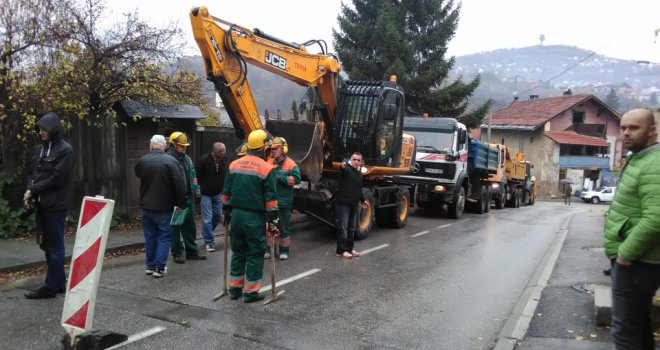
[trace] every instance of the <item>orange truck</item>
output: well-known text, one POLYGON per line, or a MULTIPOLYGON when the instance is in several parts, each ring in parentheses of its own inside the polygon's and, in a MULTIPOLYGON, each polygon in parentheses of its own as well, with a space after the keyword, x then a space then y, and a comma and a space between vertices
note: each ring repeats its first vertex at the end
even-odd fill
POLYGON ((490 174, 489 177, 491 198, 494 202, 495 208, 501 209, 507 206, 516 208, 522 205, 533 205, 536 198, 536 181, 535 177, 531 175, 532 164, 524 159, 524 153, 518 152, 514 157, 512 149, 502 144, 491 144, 499 150, 499 160, 496 172, 490 174))

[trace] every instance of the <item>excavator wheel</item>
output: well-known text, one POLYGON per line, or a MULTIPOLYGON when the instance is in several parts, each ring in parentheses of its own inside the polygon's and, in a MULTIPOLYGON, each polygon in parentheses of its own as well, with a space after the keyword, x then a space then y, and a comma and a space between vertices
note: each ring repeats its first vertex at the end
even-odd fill
POLYGON ((375 220, 375 202, 373 192, 368 188, 362 188, 362 190, 367 206, 366 208, 359 207, 358 212, 357 225, 355 233, 355 240, 361 240, 367 238, 375 220))
POLYGON ((404 186, 400 186, 397 192, 397 201, 396 206, 383 208, 376 211, 376 219, 379 226, 397 228, 401 228, 405 226, 409 215, 410 195, 408 188, 404 186))

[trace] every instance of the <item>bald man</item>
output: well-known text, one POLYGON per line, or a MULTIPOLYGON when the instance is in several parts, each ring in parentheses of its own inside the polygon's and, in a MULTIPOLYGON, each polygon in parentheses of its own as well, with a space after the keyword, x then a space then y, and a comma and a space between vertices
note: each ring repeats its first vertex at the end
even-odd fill
POLYGON ((645 109, 635 109, 625 113, 620 122, 620 136, 623 146, 630 152, 605 223, 604 243, 606 256, 611 259, 612 295, 612 316, 611 333, 616 349, 654 349, 653 328, 651 318, 651 311, 654 295, 660 284, 660 146, 656 141, 657 133, 656 124, 652 113, 645 109))

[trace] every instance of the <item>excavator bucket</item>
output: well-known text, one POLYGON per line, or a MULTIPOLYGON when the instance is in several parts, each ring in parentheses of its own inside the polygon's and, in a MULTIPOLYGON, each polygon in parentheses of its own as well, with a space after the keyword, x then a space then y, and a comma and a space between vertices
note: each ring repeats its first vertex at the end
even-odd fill
POLYGON ((288 151, 287 155, 298 164, 301 174, 309 181, 315 185, 321 177, 323 168, 323 145, 322 141, 323 129, 319 123, 313 122, 286 120, 267 120, 266 125, 266 129, 271 135, 285 138, 287 142, 288 151))

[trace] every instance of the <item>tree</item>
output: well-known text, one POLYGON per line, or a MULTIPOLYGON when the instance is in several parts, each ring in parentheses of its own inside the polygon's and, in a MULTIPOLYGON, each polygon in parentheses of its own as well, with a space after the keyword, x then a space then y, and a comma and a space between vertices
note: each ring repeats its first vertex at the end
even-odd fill
POLYGON ((613 109, 618 111, 620 106, 620 101, 618 96, 614 88, 610 88, 610 90, 608 94, 605 99, 605 103, 613 109))
POLYGON ((344 69, 352 79, 389 80, 391 75, 396 75, 399 83, 405 89, 408 112, 414 114, 428 113, 432 116, 454 117, 460 119, 470 127, 477 127, 490 108, 491 100, 467 114, 468 101, 479 84, 480 76, 465 84, 460 76, 456 80, 448 81, 447 76, 456 61, 454 57, 444 58, 447 51, 447 44, 454 35, 459 18, 460 4, 455 5, 453 0, 413 0, 390 1, 382 0, 352 0, 353 8, 343 4, 338 19, 340 31, 333 30, 334 45, 344 69))
POLYGON ((296 100, 294 100, 292 101, 291 110, 291 115, 292 119, 296 121, 299 119, 298 116, 298 109, 297 105, 296 100))
POLYGON ((656 92, 652 92, 652 93, 650 96, 649 103, 649 107, 656 107, 658 104, 658 99, 657 94, 656 92))

